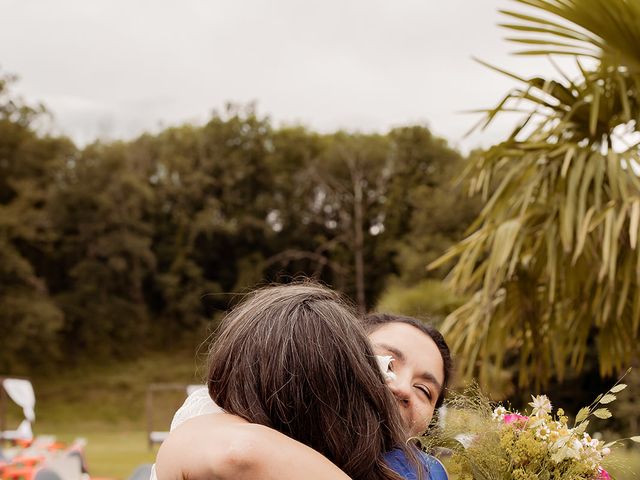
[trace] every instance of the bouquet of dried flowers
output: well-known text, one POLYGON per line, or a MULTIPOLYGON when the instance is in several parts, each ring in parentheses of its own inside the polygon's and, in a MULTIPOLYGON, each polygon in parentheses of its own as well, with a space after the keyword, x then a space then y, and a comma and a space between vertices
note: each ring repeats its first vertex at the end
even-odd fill
POLYGON ((590 406, 582 408, 578 413, 572 426, 562 409, 553 410, 551 402, 545 395, 533 396, 528 414, 513 411, 501 405, 496 406, 483 397, 477 389, 455 398, 448 407, 448 411, 439 428, 420 439, 427 449, 438 446, 449 448, 453 454, 448 468, 458 480, 604 480, 612 478, 603 466, 603 460, 609 455, 611 447, 625 440, 629 440, 640 443, 640 435, 607 443, 591 436, 586 430, 592 417, 606 419, 613 416, 606 405, 616 400, 616 394, 625 389, 626 384, 618 383, 607 392, 598 396, 590 406))

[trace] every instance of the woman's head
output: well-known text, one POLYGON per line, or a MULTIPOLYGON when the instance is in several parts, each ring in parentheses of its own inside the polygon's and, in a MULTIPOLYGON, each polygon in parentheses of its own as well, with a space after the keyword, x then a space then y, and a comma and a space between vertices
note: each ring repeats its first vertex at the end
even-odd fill
POLYGON ((423 323, 414 318, 396 315, 374 313, 366 316, 363 321, 365 328, 376 354, 394 357, 390 367, 393 372, 392 378, 388 383, 398 402, 409 436, 416 436, 424 433, 432 417, 434 410, 442 405, 452 372, 452 361, 449 349, 441 333, 431 325, 423 323))
POLYGON ((353 312, 335 292, 315 284, 304 283, 263 288, 250 294, 225 319, 209 353, 208 389, 213 400, 227 412, 238 415, 251 422, 262 424, 280 431, 322 453, 353 478, 396 478, 382 463, 382 454, 403 443, 401 421, 393 399, 385 385, 365 333, 353 312))

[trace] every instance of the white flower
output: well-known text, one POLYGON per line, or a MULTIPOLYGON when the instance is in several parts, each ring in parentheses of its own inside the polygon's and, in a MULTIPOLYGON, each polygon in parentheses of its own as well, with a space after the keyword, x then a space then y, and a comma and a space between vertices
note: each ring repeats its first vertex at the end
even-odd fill
POLYGON ((550 401, 546 395, 540 395, 538 396, 532 396, 533 401, 529 404, 532 408, 532 415, 537 416, 542 416, 550 413, 552 409, 552 406, 550 401))
POLYGON ((397 377, 395 373, 390 369, 391 363, 394 359, 392 356, 386 356, 376 355, 376 359, 379 367, 384 376, 388 380, 395 380, 397 377))
POLYGON ((536 437, 540 438, 541 440, 546 441, 549 437, 551 433, 550 429, 547 425, 543 423, 536 431, 536 437))
POLYGON ((492 414, 492 418, 497 421, 502 422, 507 411, 504 407, 500 405, 500 406, 496 407, 493 412, 492 414))
POLYGON ((584 449, 582 443, 578 439, 574 439, 566 444, 565 449, 565 458, 579 459, 584 449))
POLYGON ((536 429, 542 426, 546 427, 547 426, 546 419, 544 418, 532 418, 534 419, 530 419, 528 423, 528 427, 531 429, 536 429))
POLYGON ((560 463, 564 460, 570 458, 578 458, 579 452, 583 448, 581 442, 577 439, 573 438, 573 434, 571 428, 565 432, 551 431, 559 434, 558 438, 550 445, 550 451, 553 453, 552 458, 556 463, 560 463))
POLYGON ((586 447, 598 448, 601 442, 600 441, 596 439, 592 439, 589 434, 585 432, 583 435, 582 444, 586 447))
POLYGON ((466 450, 472 444, 476 437, 476 435, 470 434, 459 434, 454 437, 455 441, 456 439, 466 450))

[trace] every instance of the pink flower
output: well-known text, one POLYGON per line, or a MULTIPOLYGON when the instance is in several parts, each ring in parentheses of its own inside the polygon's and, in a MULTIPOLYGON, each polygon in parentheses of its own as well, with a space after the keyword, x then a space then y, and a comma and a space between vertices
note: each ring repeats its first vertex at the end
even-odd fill
POLYGON ((600 467, 598 471, 598 475, 597 480, 611 480, 611 477, 606 470, 600 467))
POLYGON ((505 424, 518 423, 526 423, 527 420, 528 422, 529 417, 518 414, 517 414, 511 413, 513 414, 506 414, 504 417, 504 422, 505 424))

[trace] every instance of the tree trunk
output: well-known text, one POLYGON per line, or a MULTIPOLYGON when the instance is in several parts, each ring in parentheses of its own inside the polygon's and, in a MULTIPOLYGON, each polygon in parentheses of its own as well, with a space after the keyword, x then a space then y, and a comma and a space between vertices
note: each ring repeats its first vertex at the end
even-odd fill
POLYGON ((354 246, 355 268, 356 297, 358 312, 363 316, 366 312, 365 283, 364 276, 364 252, 363 197, 362 174, 357 165, 352 171, 352 175, 354 191, 354 246))

